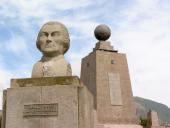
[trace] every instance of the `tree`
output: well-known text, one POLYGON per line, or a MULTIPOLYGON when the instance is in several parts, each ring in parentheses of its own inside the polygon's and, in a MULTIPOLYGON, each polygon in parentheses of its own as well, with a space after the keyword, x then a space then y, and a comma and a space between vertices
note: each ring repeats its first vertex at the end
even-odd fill
POLYGON ((140 125, 141 125, 145 128, 147 125, 147 119, 142 117, 140 117, 140 125))

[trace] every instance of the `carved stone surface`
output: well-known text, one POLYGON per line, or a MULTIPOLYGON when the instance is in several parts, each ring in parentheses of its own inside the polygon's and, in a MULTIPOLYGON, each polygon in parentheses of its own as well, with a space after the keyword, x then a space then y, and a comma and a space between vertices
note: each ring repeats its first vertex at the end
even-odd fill
POLYGON ((73 85, 78 86, 80 85, 80 81, 78 77, 76 76, 67 76, 65 77, 52 77, 36 78, 31 78, 15 79, 11 79, 11 83, 10 87, 13 88, 24 87, 39 86, 47 86, 62 85, 73 85))
POLYGON ((0 110, 0 128, 1 128, 2 120, 2 110, 0 110))
POLYGON ((116 125, 110 124, 99 124, 94 127, 96 128, 144 128, 140 125, 136 125, 128 124, 114 124, 116 125))
POLYGON ((110 94, 111 104, 114 105, 123 105, 122 102, 122 95, 121 97, 122 93, 121 95, 120 79, 119 73, 108 73, 109 84, 110 94))
POLYGON ((159 120, 157 113, 158 112, 152 111, 150 110, 147 115, 147 128, 161 128, 159 120))
POLYGON ((46 128, 44 127, 53 128, 61 128, 78 127, 78 109, 77 88, 73 86, 68 86, 65 85, 61 86, 53 86, 33 87, 25 87, 12 89, 8 89, 7 92, 7 96, 6 121, 6 128, 10 128, 14 127, 19 128, 46 128), (53 103, 58 103, 59 107, 59 109, 58 116, 45 116, 47 117, 41 116, 40 117, 34 116, 30 116, 29 118, 25 118, 23 115, 24 109, 24 105, 27 104, 51 104, 53 103), (74 117, 75 118, 70 118, 70 117, 74 117))
POLYGON ((12 88, 7 89, 6 94, 4 98, 5 104, 4 106, 6 106, 4 110, 6 116, 5 126, 5 128, 93 128, 93 116, 92 107, 93 105, 92 96, 85 86, 83 85, 77 77, 69 78, 71 77, 61 77, 57 78, 47 77, 45 78, 40 78, 22 79, 12 80, 11 86, 12 88), (41 80, 42 87, 36 83, 41 80), (68 81, 69 85, 65 85, 68 81), (54 81, 51 84, 49 81, 54 81), (50 85, 48 87, 48 82, 50 85), (35 87, 34 85, 35 82, 35 87))
MULTIPOLYGON (((125 53, 123 54, 115 52, 100 50, 95 50, 87 56, 86 57, 82 59, 81 78, 83 82, 88 88, 90 90, 94 97, 94 108, 96 111, 96 118, 98 123, 105 124, 136 124, 138 123, 137 120, 135 113, 135 109, 134 105, 132 92, 129 74, 127 62, 125 53), (110 89, 113 88, 109 85, 109 80, 108 73, 119 73, 120 79, 119 78, 120 86, 120 90, 113 90, 113 92, 111 93, 120 94, 121 91, 121 97, 117 95, 119 99, 116 99, 116 97, 112 97, 113 103, 116 103, 121 100, 122 101, 122 105, 115 105, 111 104, 110 89), (114 60, 117 64, 112 64, 110 60, 114 60), (86 66, 88 62, 89 66, 86 66)), ((110 84, 113 83, 114 85, 113 79, 112 81, 111 79, 110 84)))
POLYGON ((2 111, 2 117, 1 124, 1 128, 5 128, 6 122, 6 102, 7 96, 6 98, 7 93, 7 90, 4 90, 3 93, 3 98, 2 111))
MULTIPOLYGON (((125 54, 119 53, 115 50, 113 48, 110 43, 111 42, 105 41, 99 41, 96 45, 92 52, 82 59, 81 75, 81 79, 85 85, 86 85, 93 95, 94 97, 94 109, 96 112, 95 116, 96 122, 96 124, 138 124, 137 118, 135 114, 135 109, 133 100, 133 96, 131 86, 128 68, 128 66, 125 54), (115 63, 110 63, 113 59, 115 63), (115 74, 110 74, 111 73, 117 73, 115 74)), ((107 29, 103 31, 106 28, 101 28, 98 32, 107 34, 107 29)), ((105 40, 108 38, 104 38, 105 40)), ((99 36, 100 38, 100 33, 99 36)))
POLYGON ((44 24, 40 30, 38 35, 36 44, 38 49, 42 52, 43 56, 41 59, 41 60, 34 64, 32 72, 32 77, 40 77, 59 76, 71 76, 72 74, 72 72, 70 64, 65 60, 64 55, 69 48, 70 42, 68 31, 66 27, 62 24, 58 22, 46 22, 48 23, 44 24))
POLYGON ((32 116, 37 117, 49 116, 47 117, 52 116, 58 116, 58 103, 54 103, 50 104, 30 104, 24 105, 23 116, 26 117, 34 117, 32 116))

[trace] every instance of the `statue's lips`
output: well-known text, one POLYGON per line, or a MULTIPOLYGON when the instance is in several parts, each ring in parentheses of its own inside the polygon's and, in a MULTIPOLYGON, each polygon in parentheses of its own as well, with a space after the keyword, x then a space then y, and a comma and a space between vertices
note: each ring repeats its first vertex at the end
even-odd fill
POLYGON ((45 46, 45 48, 51 48, 55 46, 53 46, 45 46))
POLYGON ((54 45, 51 44, 49 45, 50 44, 47 45, 46 44, 42 50, 43 51, 47 51, 45 52, 49 51, 47 52, 54 51, 58 51, 59 50, 59 46, 57 45, 52 44, 54 45))
POLYGON ((44 48, 49 48, 58 47, 54 44, 48 44, 44 46, 46 47, 44 48))

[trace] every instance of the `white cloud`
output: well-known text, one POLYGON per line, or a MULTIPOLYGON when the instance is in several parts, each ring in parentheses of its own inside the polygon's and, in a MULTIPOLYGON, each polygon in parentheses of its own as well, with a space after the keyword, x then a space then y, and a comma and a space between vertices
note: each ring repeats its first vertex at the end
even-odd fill
POLYGON ((9 81, 10 79, 8 78, 11 78, 12 74, 8 71, 1 67, 0 68, 0 82, 1 88, 0 89, 5 89, 3 88, 9 87, 9 81))
POLYGON ((48 18, 51 15, 57 14, 58 13, 57 10, 60 11, 65 10, 74 9, 87 6, 91 4, 92 2, 89 0, 78 0, 80 1, 74 0, 50 0, 46 1, 42 0, 19 0, 16 2, 15 0, 11 0, 5 1, 7 0, 1 0, 0 3, 1 8, 1 12, 0 15, 3 15, 4 17, 8 17, 13 18, 17 17, 17 16, 21 18, 28 18, 32 17, 44 19, 48 18), (7 15, 4 15, 5 13, 7 15))
POLYGON ((4 0, 0 0, 0 5, 5 5, 5 7, 11 7, 11 6, 22 10, 19 11, 23 11, 28 13, 26 14, 30 14, 26 11, 28 11, 32 12, 36 10, 36 11, 41 10, 48 8, 48 9, 55 8, 59 10, 75 9, 78 8, 87 6, 93 3, 89 0, 78 0, 80 1, 74 0, 50 0, 46 1, 42 0, 18 0, 17 2, 14 0, 10 0, 8 1, 4 0), (6 6, 7 5, 9 6, 6 6))
POLYGON ((69 24, 74 22, 70 21, 70 19, 71 19, 76 22, 73 25, 77 22, 78 24, 81 23, 87 26, 89 26, 89 21, 83 22, 83 20, 82 19, 80 23, 80 17, 84 17, 88 15, 81 15, 77 16, 73 14, 73 16, 69 15, 67 13, 63 15, 62 11, 69 11, 74 10, 79 8, 83 8, 92 4, 93 2, 89 0, 78 0, 80 1, 74 0, 50 0, 46 1, 42 0, 35 0, 37 1, 31 0, 18 0, 17 2, 14 0, 7 0, 9 1, 4 0, 0 0, 0 16, 4 19, 7 21, 1 21, 1 24, 4 24, 5 22, 11 25, 11 24, 15 24, 15 26, 18 26, 22 31, 27 32, 29 31, 32 32, 31 29, 34 29, 35 24, 40 26, 44 23, 50 20, 56 20, 68 23, 69 24))
POLYGON ((12 35, 12 37, 8 39, 5 43, 4 41, 4 48, 10 52, 12 52, 18 55, 20 55, 26 52, 28 53, 27 47, 28 48, 26 41, 20 36, 16 35, 12 35))
POLYGON ((132 7, 125 10, 121 13, 126 17, 119 23, 119 29, 115 31, 113 35, 115 40, 121 43, 120 51, 127 53, 128 60, 129 64, 134 94, 143 97, 152 99, 166 104, 170 106, 169 98, 170 86, 170 81, 168 77, 170 73, 168 70, 168 65, 170 65, 170 50, 169 52, 170 46, 170 39, 169 35, 170 31, 170 9, 165 11, 159 5, 161 1, 157 0, 138 0, 136 4, 132 7))

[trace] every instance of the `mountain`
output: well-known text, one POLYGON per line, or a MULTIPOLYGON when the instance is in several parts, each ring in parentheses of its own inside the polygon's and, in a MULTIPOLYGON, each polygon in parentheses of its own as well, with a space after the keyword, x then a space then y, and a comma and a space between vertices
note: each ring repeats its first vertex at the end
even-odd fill
POLYGON ((134 97, 135 104, 136 108, 136 113, 138 117, 142 116, 141 117, 145 118, 147 117, 147 113, 150 109, 156 111, 158 114, 158 116, 161 122, 166 122, 170 123, 170 108, 167 108, 169 107, 165 105, 151 100, 142 98, 140 97, 134 97))

